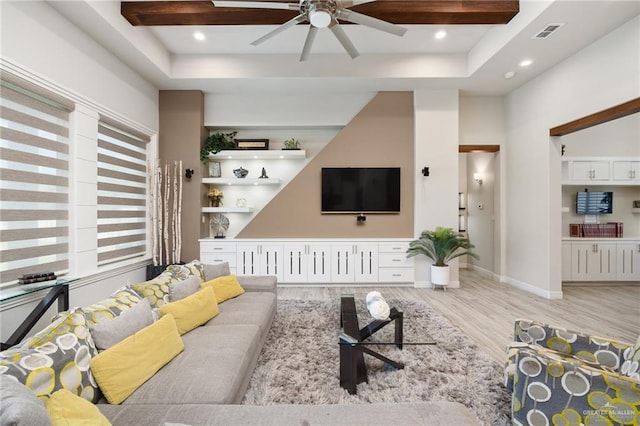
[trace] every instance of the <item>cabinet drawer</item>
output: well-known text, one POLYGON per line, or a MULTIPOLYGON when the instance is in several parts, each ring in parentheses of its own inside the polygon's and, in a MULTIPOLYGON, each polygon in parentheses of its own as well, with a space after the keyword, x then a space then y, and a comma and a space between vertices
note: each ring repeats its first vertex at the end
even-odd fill
POLYGON ((413 268, 380 268, 379 271, 378 278, 379 282, 413 282, 414 280, 413 268))
POLYGON ((236 253, 215 253, 201 253, 201 262, 205 264, 215 265, 224 262, 228 262, 230 267, 236 267, 236 253))
POLYGON ((402 267, 408 267, 412 266, 412 259, 407 259, 405 253, 379 253, 378 258, 379 263, 379 267, 389 267, 393 268, 402 267))
POLYGON ((236 253, 236 244, 223 244, 209 243, 203 242, 200 246, 200 253, 236 253))
POLYGON ((380 243, 378 247, 380 253, 405 253, 408 248, 408 243, 400 242, 396 243, 380 243))

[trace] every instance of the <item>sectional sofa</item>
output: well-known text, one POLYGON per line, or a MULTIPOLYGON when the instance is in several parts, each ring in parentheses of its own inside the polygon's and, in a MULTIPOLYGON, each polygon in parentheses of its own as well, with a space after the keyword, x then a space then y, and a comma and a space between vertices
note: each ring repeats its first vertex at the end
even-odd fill
POLYGON ((240 405, 276 312, 276 277, 230 276, 227 265, 204 265, 196 261, 185 265, 174 265, 154 280, 121 288, 105 300, 58 315, 51 325, 23 343, 0 354, 0 424, 46 424, 49 418, 57 425, 77 416, 88 418, 91 424, 137 425, 194 424, 252 425, 257 424, 478 424, 471 411, 457 403, 435 402, 396 404, 330 405, 277 405, 260 407, 240 405))

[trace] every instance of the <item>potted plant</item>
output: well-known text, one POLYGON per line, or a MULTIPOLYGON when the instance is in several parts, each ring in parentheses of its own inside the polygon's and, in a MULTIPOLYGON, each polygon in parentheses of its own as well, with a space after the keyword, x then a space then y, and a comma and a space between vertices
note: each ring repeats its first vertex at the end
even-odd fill
POLYGON ((283 143, 284 147, 283 150, 299 150, 300 148, 300 143, 297 139, 293 138, 292 138, 285 140, 283 143))
POLYGON ((222 205, 222 201, 223 195, 222 191, 216 188, 212 188, 208 193, 208 197, 210 201, 211 207, 218 207, 222 205))
POLYGON ((203 163, 208 163, 210 153, 215 154, 223 150, 229 150, 234 149, 235 145, 234 141, 237 131, 233 131, 227 133, 219 132, 209 135, 201 149, 200 154, 200 158, 203 163))
POLYGON ((439 285, 444 286, 448 285, 450 272, 448 262, 453 259, 461 256, 468 255, 476 259, 480 258, 471 250, 476 247, 461 233, 455 231, 451 228, 437 227, 432 231, 423 231, 419 239, 410 242, 407 252, 408 258, 418 255, 424 255, 434 261, 431 267, 431 281, 434 286, 439 285))

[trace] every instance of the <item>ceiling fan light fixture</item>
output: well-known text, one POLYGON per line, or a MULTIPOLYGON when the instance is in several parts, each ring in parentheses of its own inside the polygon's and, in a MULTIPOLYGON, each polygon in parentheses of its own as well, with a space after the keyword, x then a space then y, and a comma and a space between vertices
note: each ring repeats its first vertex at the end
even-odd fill
POLYGON ((308 13, 310 24, 317 28, 324 28, 328 27, 331 22, 332 18, 332 14, 330 9, 327 5, 321 4, 312 4, 309 9, 308 13))

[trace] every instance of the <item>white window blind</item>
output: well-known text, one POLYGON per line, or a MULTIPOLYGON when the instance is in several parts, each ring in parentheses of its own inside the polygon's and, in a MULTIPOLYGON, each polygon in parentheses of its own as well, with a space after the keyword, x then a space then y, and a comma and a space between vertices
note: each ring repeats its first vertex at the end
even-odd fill
POLYGON ((0 82, 0 285, 14 282, 23 274, 49 271, 61 274, 68 270, 68 183, 69 179, 68 166, 69 104, 61 104, 58 96, 3 72, 0 82))
POLYGON ((149 138, 113 124, 100 121, 98 131, 98 266, 135 257, 146 255, 146 232, 147 226, 146 199, 147 177, 147 158, 146 149, 149 138))

